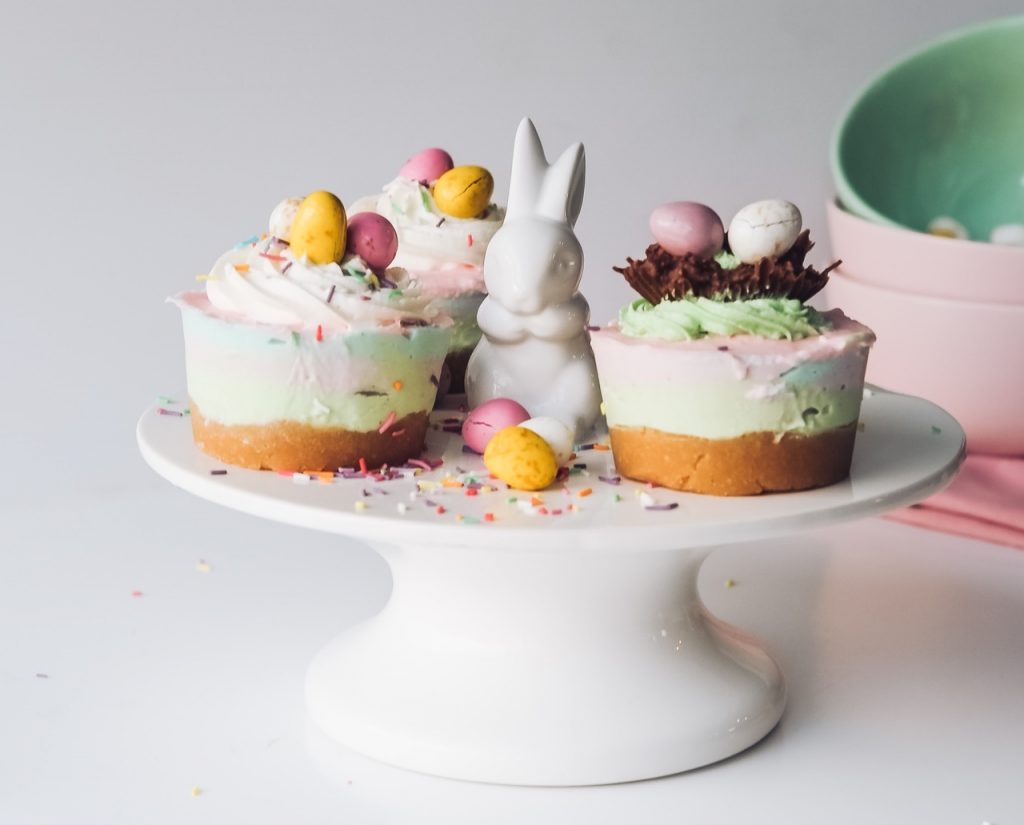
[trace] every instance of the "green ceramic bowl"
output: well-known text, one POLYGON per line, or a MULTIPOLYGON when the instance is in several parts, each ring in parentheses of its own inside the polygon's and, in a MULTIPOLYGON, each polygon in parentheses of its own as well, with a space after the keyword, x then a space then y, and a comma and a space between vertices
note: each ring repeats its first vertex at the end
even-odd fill
POLYGON ((1000 224, 1024 224, 1024 16, 995 21, 953 33, 913 54, 878 77, 859 94, 840 121, 831 148, 832 171, 839 198, 848 210, 869 220, 924 231, 935 217, 949 216, 963 224, 972 240, 988 240, 992 229, 1000 224))

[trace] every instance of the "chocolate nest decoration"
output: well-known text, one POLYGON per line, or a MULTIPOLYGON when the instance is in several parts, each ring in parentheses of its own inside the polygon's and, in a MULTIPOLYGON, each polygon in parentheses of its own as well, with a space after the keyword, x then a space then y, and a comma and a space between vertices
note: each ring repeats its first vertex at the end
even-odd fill
POLYGON ((688 253, 681 256, 672 255, 656 243, 647 247, 645 259, 638 261, 628 257, 626 267, 614 267, 640 295, 653 305, 665 299, 678 300, 688 296, 698 297, 736 299, 760 297, 786 297, 806 301, 822 289, 828 281, 828 274, 842 262, 837 261, 820 272, 804 264, 804 258, 814 244, 809 239, 809 230, 804 230, 797 238, 792 247, 782 255, 762 258, 753 264, 741 264, 733 269, 723 269, 715 260, 688 253))

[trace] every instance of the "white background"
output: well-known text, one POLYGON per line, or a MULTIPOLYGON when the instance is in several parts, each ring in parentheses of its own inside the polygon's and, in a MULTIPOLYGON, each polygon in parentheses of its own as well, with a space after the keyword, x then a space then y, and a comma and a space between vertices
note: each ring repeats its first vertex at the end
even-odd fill
POLYGON ((663 819, 705 821, 773 820, 769 808, 793 821, 926 821, 1024 821, 1024 806, 1001 767, 1019 763, 1019 725, 998 712, 1019 691, 1021 646, 1006 630, 1020 624, 1021 562, 1009 552, 875 522, 796 542, 767 568, 756 548, 734 548, 711 562, 763 580, 740 607, 709 596, 712 609, 761 629, 797 681, 786 722, 761 751, 691 776, 615 789, 557 792, 500 790, 427 780, 319 750, 304 730, 300 691, 303 663, 341 626, 379 608, 389 588, 386 568, 365 548, 227 513, 172 490, 143 466, 133 443, 134 420, 155 395, 175 392, 185 384, 178 318, 163 297, 193 285, 222 250, 258 230, 281 197, 328 187, 347 201, 380 188, 413 150, 445 145, 458 162, 489 166, 504 199, 514 127, 525 113, 533 117, 551 156, 578 139, 588 148, 587 194, 578 229, 586 254, 583 288, 601 322, 630 294, 610 267, 647 246, 647 213, 666 199, 705 200, 727 218, 746 201, 781 196, 799 203, 825 260, 824 203, 831 193, 826 150, 835 121, 855 91, 907 50, 960 25, 1021 10, 1013 0, 960 3, 552 3, 510 3, 7 3, 0 52, 0 224, 3 235, 0 531, 0 822, 269 822, 482 821, 521 816, 600 821, 663 819), (893 604, 857 631, 847 631, 880 588, 893 604), (934 605, 927 622, 904 614, 900 592, 934 605), (886 761, 897 756, 922 768, 904 787, 886 761), (807 624, 822 611, 835 617, 838 639, 807 624), (881 686, 872 681, 908 657, 913 667, 881 686), (214 563, 210 574, 195 571, 199 557, 214 563), (890 717, 877 712, 895 694, 890 717))

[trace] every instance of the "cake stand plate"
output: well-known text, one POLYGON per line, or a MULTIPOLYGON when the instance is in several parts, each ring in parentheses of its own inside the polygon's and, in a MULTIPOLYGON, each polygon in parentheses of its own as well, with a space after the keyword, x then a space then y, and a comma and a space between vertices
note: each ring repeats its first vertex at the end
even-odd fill
POLYGON ((936 492, 952 478, 964 456, 964 433, 952 417, 926 400, 875 390, 866 392, 851 474, 846 482, 810 492, 741 498, 719 498, 671 492, 616 478, 605 436, 580 448, 571 476, 539 495, 515 493, 487 476, 479 457, 465 453, 457 430, 458 412, 435 412, 425 455, 444 462, 430 471, 406 469, 396 478, 308 476, 243 470, 224 466, 195 448, 185 408, 166 404, 144 412, 136 430, 141 453, 152 468, 174 484, 208 500, 264 518, 349 536, 369 543, 388 561, 393 577, 393 595, 379 614, 343 632, 320 652, 309 668, 305 687, 310 715, 331 737, 373 758, 422 772, 486 782, 540 785, 605 784, 672 774, 723 759, 754 744, 774 728, 785 703, 785 687, 778 667, 753 637, 710 616, 697 593, 698 568, 715 545, 785 534, 905 506, 936 492))

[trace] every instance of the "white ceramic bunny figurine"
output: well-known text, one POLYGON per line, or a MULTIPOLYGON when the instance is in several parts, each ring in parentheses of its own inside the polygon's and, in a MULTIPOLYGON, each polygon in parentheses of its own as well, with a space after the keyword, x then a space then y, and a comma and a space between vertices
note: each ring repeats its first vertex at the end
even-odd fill
POLYGON ((601 399, 595 362, 587 329, 590 313, 588 303, 578 291, 584 255, 573 229, 582 205, 585 175, 584 145, 576 142, 549 166, 535 126, 527 117, 519 124, 514 147, 508 206, 504 223, 491 240, 484 261, 484 274, 488 295, 478 311, 478 323, 484 335, 469 359, 465 383, 470 407, 494 398, 510 398, 522 404, 533 416, 552 416, 568 426, 578 440, 593 424, 598 415, 601 399))

